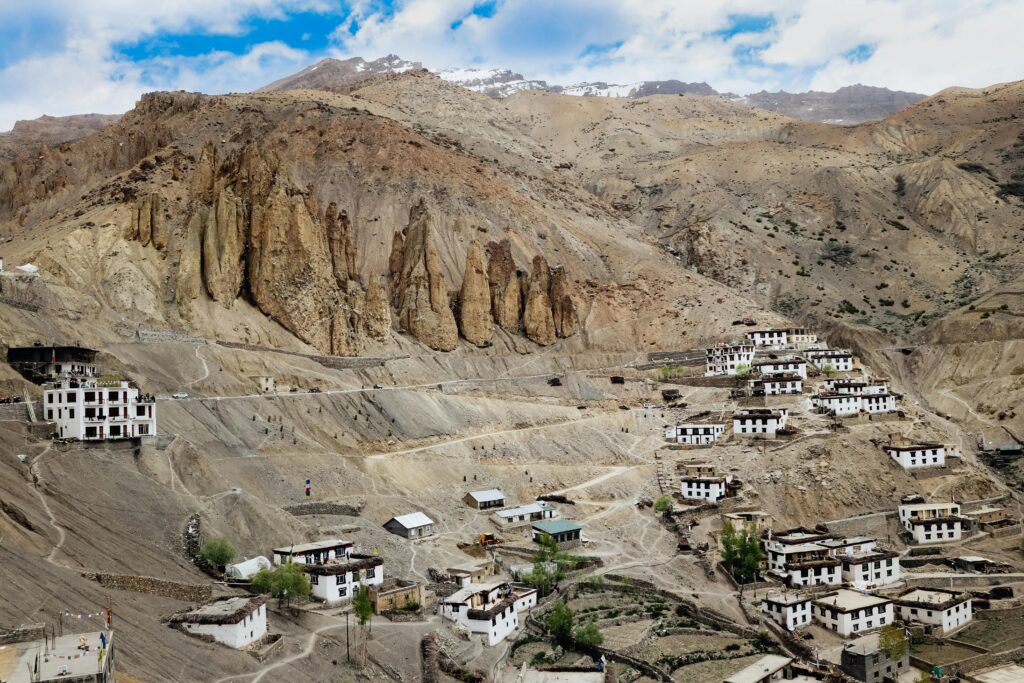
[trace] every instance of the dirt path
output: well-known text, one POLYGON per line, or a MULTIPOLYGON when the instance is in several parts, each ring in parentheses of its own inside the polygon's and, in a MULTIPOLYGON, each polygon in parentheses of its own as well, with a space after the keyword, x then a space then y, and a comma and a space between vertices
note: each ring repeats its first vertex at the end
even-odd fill
MULTIPOLYGON (((557 428, 584 423, 605 417, 612 413, 600 413, 588 417, 534 426, 491 431, 413 448, 396 451, 390 451, 372 454, 365 457, 369 460, 380 460, 385 458, 430 450, 436 448, 480 439, 547 429, 557 428)), ((624 470, 629 468, 619 468, 624 470)))
POLYGON ((590 480, 564 489, 550 492, 550 495, 563 495, 568 492, 583 489, 603 482, 613 478, 633 469, 633 467, 627 466, 614 466, 609 471, 590 480))
POLYGON ((229 676, 218 679, 215 683, 224 683, 228 681, 253 677, 249 683, 256 683, 270 672, 305 658, 312 654, 318 637, 322 633, 329 630, 343 627, 343 622, 339 620, 335 623, 330 623, 322 626, 309 633, 302 651, 266 666, 254 672, 229 676))
POLYGON ((42 481, 38 469, 38 465, 41 459, 51 451, 53 442, 48 442, 44 449, 32 461, 30 468, 33 477, 33 481, 27 484, 39 500, 42 507, 48 518, 49 525, 56 530, 58 537, 57 543, 53 547, 48 555, 44 558, 47 563, 58 567, 67 569, 72 568, 54 558, 60 552, 66 540, 66 531, 59 523, 39 485, 42 481))
POLYGON ((209 366, 206 360, 199 353, 200 348, 198 345, 195 349, 195 356, 200 362, 203 368, 203 374, 199 377, 187 383, 185 386, 189 388, 198 383, 208 378, 210 374, 209 366))

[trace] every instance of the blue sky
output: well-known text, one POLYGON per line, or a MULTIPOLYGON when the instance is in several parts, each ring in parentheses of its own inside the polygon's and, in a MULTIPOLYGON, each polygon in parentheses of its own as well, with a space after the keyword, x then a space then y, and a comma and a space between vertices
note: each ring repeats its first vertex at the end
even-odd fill
POLYGON ((215 93, 253 89, 325 57, 373 59, 392 53, 432 68, 509 68, 530 77, 561 84, 600 80, 613 83, 672 78, 707 82, 721 91, 833 89, 856 82, 928 93, 953 85, 977 87, 1024 77, 1024 53, 1017 44, 1024 21, 1024 0, 402 0, 2 0, 0 14, 0 130, 8 129, 16 119, 86 112, 116 113, 129 109, 143 92, 155 89, 184 89, 215 93))

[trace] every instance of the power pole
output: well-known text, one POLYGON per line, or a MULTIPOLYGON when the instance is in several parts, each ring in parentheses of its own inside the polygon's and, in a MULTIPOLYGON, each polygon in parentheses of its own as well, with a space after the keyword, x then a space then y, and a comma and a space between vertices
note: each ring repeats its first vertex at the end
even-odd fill
POLYGON ((350 663, 351 662, 350 655, 350 639, 349 622, 349 618, 350 612, 346 611, 345 613, 346 621, 346 661, 350 663))

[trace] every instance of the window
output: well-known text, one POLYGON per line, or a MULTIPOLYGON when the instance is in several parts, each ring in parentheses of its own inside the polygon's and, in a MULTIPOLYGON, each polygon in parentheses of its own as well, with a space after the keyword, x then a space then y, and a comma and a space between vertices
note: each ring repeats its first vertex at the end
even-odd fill
POLYGON ((68 418, 73 419, 75 418, 75 409, 73 408, 69 408, 68 418))
POLYGON ((318 585, 318 575, 312 574, 314 575, 310 575, 310 581, 312 585, 318 585))
POLYGON ((53 418, 53 410, 51 409, 47 409, 47 418, 48 420, 52 420, 53 418))
POLYGON ((66 395, 66 402, 69 403, 74 403, 76 402, 75 395, 73 392, 68 392, 66 395))
POLYGON ((48 393, 47 396, 47 403, 53 403, 54 401, 54 394, 52 393, 48 393))

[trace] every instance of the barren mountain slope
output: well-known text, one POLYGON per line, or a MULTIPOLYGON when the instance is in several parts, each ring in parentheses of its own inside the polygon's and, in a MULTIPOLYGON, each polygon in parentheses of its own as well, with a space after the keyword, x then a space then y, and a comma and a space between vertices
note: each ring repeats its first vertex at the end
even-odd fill
POLYGON ((948 90, 886 120, 850 128, 795 121, 718 100, 683 96, 632 101, 590 100, 581 103, 551 95, 521 94, 506 101, 515 114, 532 122, 532 136, 574 163, 580 182, 642 225, 696 270, 745 291, 787 314, 867 323, 893 333, 910 332, 1013 276, 1020 261, 1021 201, 1004 191, 1013 189, 1014 157, 1024 101, 1024 85, 1017 83, 978 91, 948 90))
POLYGON ((61 117, 44 116, 31 120, 18 120, 12 130, 7 132, 0 132, 0 158, 12 158, 21 153, 31 153, 43 145, 53 146, 81 138, 117 121, 121 115, 84 114, 61 117))
MULTIPOLYGON (((686 271, 648 241, 642 231, 590 194, 533 159, 530 143, 507 152, 505 163, 465 148, 450 138, 424 136, 400 122, 395 108, 318 90, 278 93, 209 97, 180 93, 150 94, 116 126, 37 158, 22 157, 0 168, 0 215, 14 240, 4 249, 12 262, 33 261, 44 270, 39 301, 97 328, 170 327, 210 337, 280 343, 281 328, 324 353, 375 353, 409 344, 404 332, 433 349, 449 350, 456 341, 455 326, 500 324, 493 343, 521 350, 558 342, 576 348, 628 350, 678 344, 681 336, 697 339, 718 334, 732 319, 754 313, 752 304, 706 279, 686 271), (462 311, 458 301, 474 292, 460 292, 472 243, 486 250, 488 295, 475 294, 483 307, 462 311), (714 316, 704 315, 702 305, 717 300, 714 316)), ((484 110, 494 101, 445 84, 435 77, 408 75, 409 83, 426 79, 465 111, 484 110)), ((516 133, 511 128, 488 142, 494 148, 516 133)))

